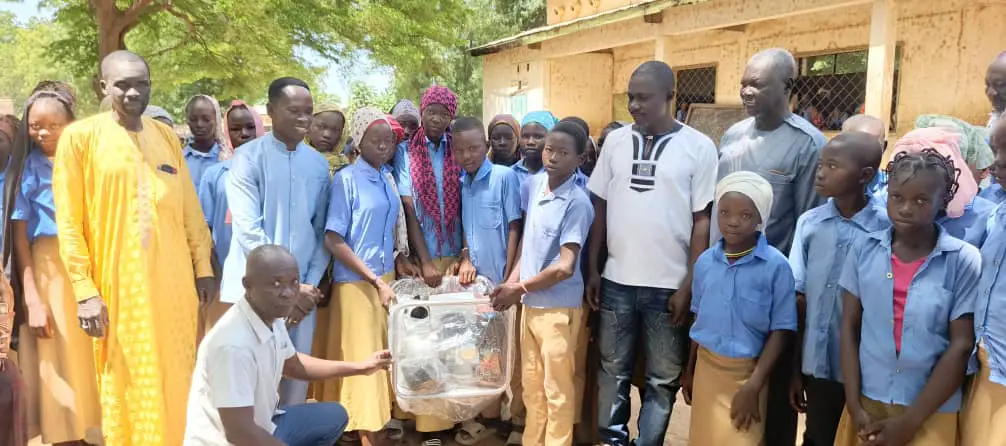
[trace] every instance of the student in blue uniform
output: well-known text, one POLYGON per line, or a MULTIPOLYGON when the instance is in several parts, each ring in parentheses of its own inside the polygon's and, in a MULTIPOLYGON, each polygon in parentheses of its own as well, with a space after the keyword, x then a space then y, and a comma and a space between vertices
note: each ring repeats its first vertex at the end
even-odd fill
POLYGON ((527 412, 526 424, 522 441, 524 445, 567 446, 572 443, 576 401, 575 378, 575 351, 580 333, 584 286, 580 265, 580 253, 589 231, 594 215, 590 199, 583 190, 575 185, 573 176, 582 159, 587 137, 579 127, 570 123, 562 123, 555 126, 546 139, 542 156, 546 174, 532 177, 526 224, 520 254, 509 281, 495 290, 492 297, 495 307, 503 308, 522 303, 521 344, 523 397, 527 412))
MULTIPOLYGON (((455 120, 453 127, 453 142, 455 158, 461 167, 462 230, 464 237, 464 247, 462 251, 458 275, 462 284, 472 283, 478 274, 498 284, 508 277, 516 259, 520 238, 521 223, 520 188, 516 172, 507 166, 494 164, 487 158, 489 148, 484 127, 478 119, 471 117, 462 117, 455 120)), ((500 406, 495 404, 483 412, 483 422, 469 421, 463 424, 456 436, 457 442, 464 445, 474 445, 495 434, 499 427, 500 406)))
POLYGON ((75 444, 83 439, 94 444, 101 439, 101 413, 91 339, 79 326, 77 304, 70 278, 60 257, 53 196, 53 162, 63 129, 73 121, 75 105, 71 96, 57 91, 39 91, 26 100, 24 127, 28 136, 18 148, 16 158, 25 160, 18 174, 20 179, 11 216, 14 262, 22 287, 23 303, 28 315, 27 323, 22 327, 19 348, 20 369, 24 370, 27 386, 33 390, 27 406, 36 409, 42 441, 49 444, 75 444))
POLYGON ((183 149, 183 155, 188 167, 195 187, 199 187, 201 179, 206 170, 220 161, 220 156, 224 151, 222 144, 224 143, 223 126, 219 103, 212 96, 202 95, 196 95, 190 99, 185 108, 186 120, 192 135, 183 149))
MULTIPOLYGON (((353 163, 338 171, 333 180, 326 226, 325 244, 334 259, 332 297, 327 319, 319 324, 328 326, 328 337, 322 354, 325 358, 356 362, 366 349, 382 350, 387 348, 387 308, 393 303, 394 293, 389 284, 394 276, 394 231, 399 215, 400 199, 390 180, 391 168, 385 164, 395 155, 396 138, 384 113, 374 107, 363 107, 354 114, 352 124, 353 141, 360 155, 353 163)), ((373 444, 379 444, 381 432, 392 417, 392 397, 387 373, 379 372, 373 375, 344 378, 339 381, 327 381, 316 389, 316 397, 322 401, 339 401, 353 414, 346 428, 347 432, 357 431, 373 444)), ((320 349, 316 341, 315 352, 320 349)))
POLYGON ((1003 189, 1003 181, 1006 180, 1006 164, 1000 162, 999 154, 1006 150, 1006 119, 998 120, 991 130, 990 146, 997 157, 991 168, 992 174, 992 184, 982 189, 979 196, 988 200, 998 205, 1006 201, 1006 190, 1003 189))
POLYGON ((519 146, 521 153, 522 159, 511 167, 518 173, 519 182, 523 183, 530 176, 542 171, 543 167, 542 153, 546 137, 558 122, 557 118, 549 111, 535 111, 525 115, 521 123, 519 146))
MULTIPOLYGON (((938 214, 936 221, 949 235, 963 240, 979 248, 985 237, 985 223, 996 207, 994 203, 979 196, 979 185, 960 149, 960 133, 947 128, 933 127, 916 129, 908 133, 896 142, 890 153, 894 157, 899 153, 918 153, 926 149, 933 149, 942 156, 952 159, 960 174, 957 180, 958 187, 952 199, 943 211, 938 214)), ((884 187, 873 195, 886 203, 888 199, 888 189, 884 187)))
POLYGON ((961 405, 961 389, 974 341, 973 315, 981 264, 978 249, 952 236, 935 222, 938 214, 953 200, 960 171, 952 159, 930 148, 917 153, 898 153, 888 167, 888 213, 893 224, 890 229, 871 233, 855 242, 847 257, 839 283, 844 291, 841 337, 842 376, 845 385, 846 409, 839 427, 836 445, 917 445, 954 446, 957 440, 957 414, 961 405))
POLYGON ((844 389, 841 378, 839 332, 841 320, 842 294, 837 284, 845 262, 845 254, 857 238, 891 226, 884 205, 869 195, 869 187, 882 157, 883 147, 877 137, 864 132, 850 131, 839 134, 822 149, 815 184, 818 194, 828 201, 799 217, 789 260, 795 279, 801 330, 794 357, 791 399, 795 410, 806 413, 806 427, 803 442, 804 446, 829 446, 834 444, 835 433, 844 408, 844 389))
MULTIPOLYGON (((213 243, 212 259, 215 275, 221 278, 222 268, 230 249, 232 234, 232 220, 226 192, 226 187, 232 163, 230 157, 237 148, 265 134, 261 118, 255 110, 240 100, 234 100, 224 116, 224 126, 227 130, 224 134, 227 144, 232 149, 221 153, 222 161, 211 166, 205 170, 197 188, 198 196, 203 213, 211 232, 213 243)), ((218 295, 211 304, 200 308, 197 339, 201 340, 205 334, 223 315, 230 307, 231 303, 221 302, 218 295)))
POLYGON ((691 307, 696 319, 691 331, 691 353, 682 383, 685 397, 692 404, 690 443, 706 445, 756 446, 762 444, 767 410, 767 388, 769 377, 798 326, 793 274, 785 256, 769 244, 760 230, 768 219, 773 200, 772 185, 755 172, 739 171, 726 176, 718 184, 716 190, 719 229, 723 239, 702 254, 694 265, 691 307))
POLYGON ((472 283, 477 273, 499 284, 508 276, 514 263, 519 242, 521 218, 520 187, 517 175, 511 168, 492 164, 487 158, 488 148, 484 128, 478 119, 470 117, 460 117, 453 124, 455 156, 463 171, 461 175, 462 195, 462 224, 464 239, 459 274, 462 283, 472 283))
MULTIPOLYGON (((981 248, 982 260, 982 270, 975 312, 975 332, 977 340, 977 374, 967 391, 959 425, 961 446, 1006 446, 1006 412, 1001 409, 1006 406, 1006 344, 1006 245, 1006 206, 1000 205, 987 223, 987 239, 981 248)), ((1000 172, 1006 164, 1006 150, 998 150, 995 163, 1000 172)), ((998 128, 1006 129, 1006 120, 999 120, 998 128)))

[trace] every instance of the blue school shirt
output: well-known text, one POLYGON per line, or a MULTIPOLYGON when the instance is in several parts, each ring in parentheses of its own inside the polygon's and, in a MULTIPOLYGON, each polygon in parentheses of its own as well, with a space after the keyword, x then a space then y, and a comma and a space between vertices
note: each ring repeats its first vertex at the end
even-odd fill
POLYGON ((982 343, 989 354, 990 378, 992 382, 1006 386, 1006 206, 1001 204, 987 223, 988 235, 986 242, 981 248, 982 264, 982 273, 978 288, 978 295, 975 314, 975 327, 976 339, 982 343))
POLYGON ((535 175, 529 181, 532 193, 527 212, 520 262, 520 277, 522 281, 528 280, 559 260, 561 245, 576 244, 582 247, 574 268, 573 276, 547 289, 528 293, 521 299, 524 305, 535 308, 577 308, 582 305, 584 286, 580 263, 583 256, 583 248, 594 217, 594 211, 589 198, 582 188, 577 186, 572 176, 553 191, 548 191, 548 175, 535 175))
POLYGON ((704 252, 695 263, 693 277, 691 311, 697 315, 690 332, 691 339, 717 355, 733 358, 755 358, 759 356, 771 332, 781 330, 796 331, 798 326, 793 274, 785 256, 769 244, 765 236, 759 233, 757 245, 752 253, 739 259, 730 265, 722 248, 722 240, 704 252))
POLYGON ((488 278, 498 284, 502 283, 505 273, 510 223, 521 219, 520 195, 517 175, 510 167, 494 165, 487 158, 473 177, 466 172, 462 172, 462 217, 463 231, 472 262, 479 274, 488 278))
MULTIPOLYGON (((886 404, 911 405, 929 380, 933 369, 948 347, 950 340, 950 323, 974 312, 981 269, 981 256, 977 248, 952 236, 940 227, 936 245, 917 272, 909 287, 904 315, 901 350, 899 355, 896 351, 893 332, 894 324, 892 258, 891 242, 892 228, 871 233, 857 240, 847 257, 839 285, 860 300, 862 306, 861 339, 859 351, 861 368, 861 393, 868 398, 886 404)), ((961 405, 961 388, 938 409, 941 414, 958 412, 961 405)))
POLYGON ((201 183, 201 179, 208 168, 219 163, 219 157, 220 149, 219 144, 214 144, 208 152, 204 153, 192 148, 190 141, 183 149, 183 155, 190 173, 193 182, 197 189, 201 183))
POLYGON ((806 295, 806 319, 802 349, 802 372, 807 375, 838 382, 842 381, 840 359, 840 331, 843 300, 841 288, 838 284, 847 253, 856 239, 866 234, 887 228, 891 226, 885 207, 874 199, 870 199, 865 207, 849 219, 842 216, 836 207, 833 199, 829 198, 826 203, 805 213, 798 221, 789 260, 795 280, 796 292, 806 295))
POLYGON ((235 303, 245 295, 242 283, 247 255, 251 250, 266 244, 276 244, 287 248, 297 260, 302 283, 317 286, 329 263, 330 257, 324 245, 324 233, 329 199, 330 181, 327 159, 305 143, 298 143, 294 151, 288 151, 285 144, 270 133, 243 145, 235 154, 225 183, 232 219, 232 242, 225 262, 221 287, 221 301, 235 303))
POLYGON ((517 173, 518 181, 519 184, 523 185, 528 178, 538 173, 544 172, 544 167, 540 168, 539 171, 534 174, 531 173, 525 165, 525 161, 522 157, 522 159, 511 167, 512 170, 517 173))
POLYGON ((55 208, 52 189, 53 165, 51 160, 37 148, 32 148, 27 156, 22 174, 20 191, 15 199, 15 204, 10 220, 27 221, 27 239, 31 242, 40 237, 50 237, 58 235, 55 219, 55 208))
POLYGON ((223 266, 230 249, 232 234, 232 225, 230 217, 226 189, 226 184, 232 161, 226 160, 210 167, 204 172, 198 188, 198 197, 207 223, 210 228, 216 254, 221 265, 223 266))
MULTIPOLYGON (((326 226, 326 230, 339 234, 362 262, 375 274, 380 276, 394 270, 394 236, 401 200, 385 176, 391 169, 387 166, 382 166, 380 171, 367 163, 361 156, 354 163, 338 171, 334 176, 326 226)), ((333 280, 340 283, 353 282, 365 280, 337 260, 333 267, 333 280)))
POLYGON ((964 214, 958 218, 950 218, 944 215, 935 220, 952 236, 960 239, 976 247, 981 247, 985 240, 986 232, 986 223, 989 218, 996 209, 996 205, 992 202, 986 199, 976 196, 965 208, 964 214))
MULTIPOLYGON (((415 209, 423 234, 424 240, 430 255, 434 259, 444 257, 456 257, 462 248, 462 234, 460 224, 453 233, 448 233, 447 226, 447 220, 444 216, 444 186, 445 137, 436 145, 425 138, 435 179, 440 210, 430 210, 424 209, 417 196, 413 194, 411 170, 411 163, 408 153, 409 141, 400 143, 394 156, 395 178, 400 196, 414 198, 415 209), (440 211, 442 230, 444 238, 442 245, 438 243, 434 220, 429 217, 429 212, 440 211)), ((460 181, 460 178, 449 178, 445 181, 460 181)))
MULTIPOLYGON (((573 176, 574 184, 582 189, 588 196, 592 198, 592 194, 588 187, 589 177, 583 173, 581 169, 578 167, 573 176)), ((520 186, 520 200, 521 210, 526 212, 528 204, 530 193, 531 182, 525 179, 520 186)), ((543 170, 538 173, 530 175, 528 178, 539 176, 547 177, 547 173, 543 170)))
POLYGON ((1002 185, 993 183, 988 187, 985 188, 980 191, 979 196, 997 205, 1006 202, 1006 190, 1003 189, 1002 185))

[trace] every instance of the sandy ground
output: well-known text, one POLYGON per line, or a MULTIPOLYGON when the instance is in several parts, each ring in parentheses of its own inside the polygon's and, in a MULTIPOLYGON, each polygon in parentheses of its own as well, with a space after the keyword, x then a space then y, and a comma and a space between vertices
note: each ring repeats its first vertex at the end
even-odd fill
MULTIPOLYGON (((674 408, 665 440, 665 446, 681 446, 688 445, 688 434, 690 418, 690 408, 679 398, 674 408)), ((636 431, 636 418, 638 414, 639 406, 639 400, 637 392, 633 389, 632 401, 633 401, 632 419, 630 423, 631 429, 634 437, 636 431)), ((485 446, 504 446, 506 440, 498 438, 491 438, 479 443, 485 446)), ((413 434, 407 436, 406 440, 402 442, 403 445, 414 446, 418 446, 420 442, 418 435, 413 434)), ((34 439, 28 446, 44 446, 39 439, 34 439)), ((800 431, 799 435, 802 435, 803 420, 801 416, 800 425, 800 431)), ((454 441, 449 441, 446 445, 453 446, 458 446, 454 441)))

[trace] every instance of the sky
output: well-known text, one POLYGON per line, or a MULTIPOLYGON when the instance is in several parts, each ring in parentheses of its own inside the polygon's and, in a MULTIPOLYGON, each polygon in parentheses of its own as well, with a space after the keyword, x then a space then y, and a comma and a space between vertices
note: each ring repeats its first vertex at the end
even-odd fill
MULTIPOLYGON (((390 69, 375 67, 365 54, 361 54, 361 60, 357 63, 352 64, 352 68, 347 69, 325 60, 319 56, 307 54, 305 57, 310 64, 317 66, 328 66, 328 72, 323 78, 325 92, 336 95, 345 106, 348 101, 350 84, 354 81, 359 80, 364 82, 377 91, 382 91, 390 86, 393 79, 393 74, 390 69)), ((20 21, 26 21, 33 17, 46 17, 52 14, 48 11, 40 11, 38 0, 22 0, 11 3, 6 0, 0 0, 0 11, 12 11, 20 21)))

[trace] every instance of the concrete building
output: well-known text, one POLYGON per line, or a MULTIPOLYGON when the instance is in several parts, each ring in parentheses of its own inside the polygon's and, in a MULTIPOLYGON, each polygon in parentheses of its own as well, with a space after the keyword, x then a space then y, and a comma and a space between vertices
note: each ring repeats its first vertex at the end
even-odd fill
POLYGON ((889 119, 894 136, 910 131, 917 115, 925 113, 951 114, 977 124, 985 124, 991 108, 983 92, 986 66, 1006 45, 1006 0, 548 0, 548 25, 471 49, 470 54, 484 57, 484 120, 502 112, 520 116, 529 111, 548 108, 561 117, 575 114, 587 120, 595 134, 612 119, 628 120, 626 91, 629 74, 642 62, 653 59, 666 61, 678 72, 678 107, 679 111, 694 103, 739 104, 740 80, 747 60, 757 51, 771 47, 786 47, 799 59, 800 75, 794 88, 793 110, 812 118, 822 130, 834 130, 846 116, 862 111, 889 119))

